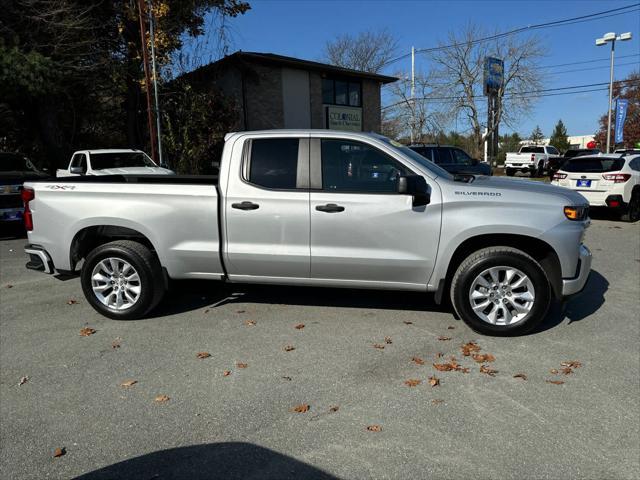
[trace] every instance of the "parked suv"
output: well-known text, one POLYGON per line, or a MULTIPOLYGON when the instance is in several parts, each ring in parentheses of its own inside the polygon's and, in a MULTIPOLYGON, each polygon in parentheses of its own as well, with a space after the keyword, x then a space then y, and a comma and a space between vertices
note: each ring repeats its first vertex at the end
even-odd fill
POLYGON ((583 156, 589 156, 596 155, 601 153, 599 149, 595 148, 587 148, 583 149, 570 149, 566 151, 562 157, 554 157, 550 158, 548 164, 549 176, 553 178, 553 174, 557 172, 568 159, 583 156))
POLYGON ((607 207, 620 212, 622 220, 634 222, 640 218, 640 155, 620 155, 612 154, 599 156, 577 157, 566 162, 559 171, 553 175, 551 183, 577 191, 587 199, 592 207, 607 207))
POLYGON ((492 168, 488 163, 477 160, 468 155, 465 151, 458 147, 444 145, 428 144, 413 144, 408 147, 452 174, 485 175, 492 175, 492 168))

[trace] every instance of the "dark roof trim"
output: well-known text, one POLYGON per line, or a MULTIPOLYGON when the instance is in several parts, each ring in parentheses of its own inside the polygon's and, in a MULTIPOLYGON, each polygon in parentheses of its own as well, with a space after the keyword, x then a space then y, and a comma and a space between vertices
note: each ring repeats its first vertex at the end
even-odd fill
POLYGON ((318 71, 330 74, 339 75, 347 77, 354 77, 371 79, 385 84, 395 82, 398 78, 390 76, 355 70, 317 62, 268 53, 238 51, 219 60, 204 67, 213 66, 221 66, 229 62, 240 61, 276 65, 301 69, 318 71))

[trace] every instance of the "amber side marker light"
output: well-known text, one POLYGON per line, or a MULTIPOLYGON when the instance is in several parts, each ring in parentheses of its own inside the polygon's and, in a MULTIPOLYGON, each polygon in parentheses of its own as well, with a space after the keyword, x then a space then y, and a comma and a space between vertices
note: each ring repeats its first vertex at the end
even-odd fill
POLYGON ((580 221, 585 219, 587 214, 587 208, 582 207, 564 206, 564 213, 567 219, 574 221, 580 221))

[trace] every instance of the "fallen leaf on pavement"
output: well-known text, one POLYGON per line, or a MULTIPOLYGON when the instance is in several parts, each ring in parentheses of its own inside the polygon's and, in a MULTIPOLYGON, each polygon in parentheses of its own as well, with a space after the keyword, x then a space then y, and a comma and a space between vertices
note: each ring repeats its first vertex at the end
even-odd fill
POLYGON ((451 340, 451 337, 445 336, 439 336, 438 339, 440 341, 447 341, 451 340))
POLYGON ((452 330, 455 329, 455 326, 448 326, 447 328, 448 330, 452 330))
POLYGON ((235 313, 241 314, 247 312, 244 310, 237 310, 237 312, 235 313))
POLYGON ((422 359, 418 357, 412 357, 411 361, 417 364, 418 365, 424 365, 425 363, 426 362, 422 359))
POLYGON ((381 344, 375 343, 377 344, 373 344, 373 347, 377 349, 381 349, 381 350, 385 348, 386 347, 382 344, 381 344))
POLYGON ((403 321, 404 324, 408 325, 412 325, 414 323, 410 321, 403 321))
POLYGON ((79 334, 80 336, 84 336, 86 337, 94 334, 96 331, 95 329, 88 327, 86 327, 81 329, 79 334))
POLYGON ((572 368, 574 369, 578 368, 582 366, 581 362, 577 361, 563 361, 565 362, 561 362, 561 366, 566 367, 572 368))
POLYGON ((119 385, 122 387, 130 387, 138 383, 138 381, 136 380, 128 380, 123 382, 119 385))
POLYGON ((236 365, 238 368, 244 369, 248 367, 248 365, 247 363, 237 362, 236 365))
POLYGON ((472 358, 478 363, 492 362, 495 361, 495 356, 491 355, 493 354, 474 354, 473 353, 472 358))
POLYGON ((564 381, 556 380, 545 380, 547 384, 548 383, 558 385, 560 385, 565 383, 564 381))
POLYGON ((550 372, 552 374, 557 374, 559 373, 557 369, 551 369, 550 372))
POLYGON ((27 376, 23 376, 22 378, 21 376, 18 386, 22 386, 23 385, 29 381, 29 377, 27 376))
POLYGON ((339 410, 339 406, 331 406, 329 409, 330 412, 337 412, 339 410))
POLYGON ((296 327, 293 328, 300 330, 304 328, 305 328, 305 324, 301 323, 294 326, 296 327))
POLYGON ((289 376, 282 376, 281 378, 288 381, 290 381, 293 379, 289 376))
POLYGON ((421 382, 421 380, 415 379, 409 379, 405 381, 403 383, 409 387, 414 387, 420 384, 421 382))
POLYGON ((478 352, 482 349, 474 342, 469 342, 461 346, 462 354, 465 356, 469 356, 474 352, 478 352))
POLYGON ((513 378, 519 378, 526 381, 527 379, 527 375, 523 373, 518 373, 513 376, 513 378))
POLYGON ((291 345, 288 345, 284 347, 284 351, 289 352, 295 350, 295 347, 291 345))
POLYGON ((437 352, 439 353, 436 353, 436 358, 441 358, 445 355, 441 352, 437 352))
POLYGON ((440 381, 437 377, 433 376, 429 377, 429 383, 431 386, 432 387, 438 386, 440 385, 440 381))
POLYGON ((384 336, 384 340, 386 344, 391 344, 393 343, 391 337, 387 336, 385 338, 384 336))
POLYGON ((204 313, 209 313, 210 309, 206 309, 205 308, 204 313))
POLYGON ((433 405, 436 405, 444 403, 444 400, 440 399, 435 399, 431 400, 431 402, 433 405))
POLYGON ((171 398, 166 395, 157 395, 159 396, 155 397, 154 401, 158 403, 164 403, 170 400, 170 399, 171 398))
POLYGON ((112 343, 111 345, 112 349, 117 349, 121 347, 121 343, 120 343, 122 339, 120 338, 116 338, 112 343))
POLYGON ((480 372, 488 375, 494 377, 498 371, 489 367, 488 365, 481 365, 480 368, 480 372))
POLYGON ((442 364, 433 363, 434 368, 435 368, 440 371, 458 371, 464 373, 468 373, 470 369, 461 366, 455 362, 450 362, 448 363, 440 363, 442 364))
POLYGON ((11 289, 9 288, 13 288, 13 285, 9 284, 8 285, 7 283, 6 288, 11 289))
POLYGON ((257 323, 253 320, 247 320, 243 323, 247 326, 255 326, 256 324, 257 323))
POLYGON ((230 375, 231 373, 231 371, 229 370, 224 370, 223 372, 223 376, 225 376, 225 377, 230 375))
POLYGON ((309 411, 310 410, 310 406, 307 404, 301 404, 294 407, 290 410, 291 412, 300 413, 305 413, 309 411))
POLYGON ((370 425, 366 427, 366 430, 373 432, 380 432, 382 429, 383 428, 379 425, 377 425, 373 424, 375 425, 370 425))
POLYGON ((207 352, 198 352, 196 355, 197 358, 199 359, 203 359, 211 357, 211 355, 207 352))
POLYGON ((572 374, 573 372, 572 368, 569 367, 565 367, 561 369, 561 372, 566 375, 572 374))
POLYGON ((69 299, 67 302, 68 305, 71 305, 78 304, 78 300, 74 299, 69 299))
POLYGON ((56 448, 53 455, 56 458, 63 456, 66 454, 66 448, 64 447, 60 447, 62 448, 56 448))

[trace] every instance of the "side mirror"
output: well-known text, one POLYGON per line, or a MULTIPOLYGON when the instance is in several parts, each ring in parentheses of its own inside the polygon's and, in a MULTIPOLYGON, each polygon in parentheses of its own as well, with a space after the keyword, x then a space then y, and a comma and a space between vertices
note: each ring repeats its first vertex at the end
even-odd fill
POLYGON ((84 174, 83 168, 82 167, 74 166, 75 167, 70 167, 69 172, 72 174, 80 174, 80 175, 84 174))
POLYGON ((472 159, 472 165, 476 166, 477 165, 480 163, 480 160, 476 159, 472 159))
POLYGON ((430 195, 428 186, 423 176, 415 175, 411 175, 409 176, 400 176, 398 182, 398 193, 413 196, 413 207, 424 206, 430 203, 430 195))

